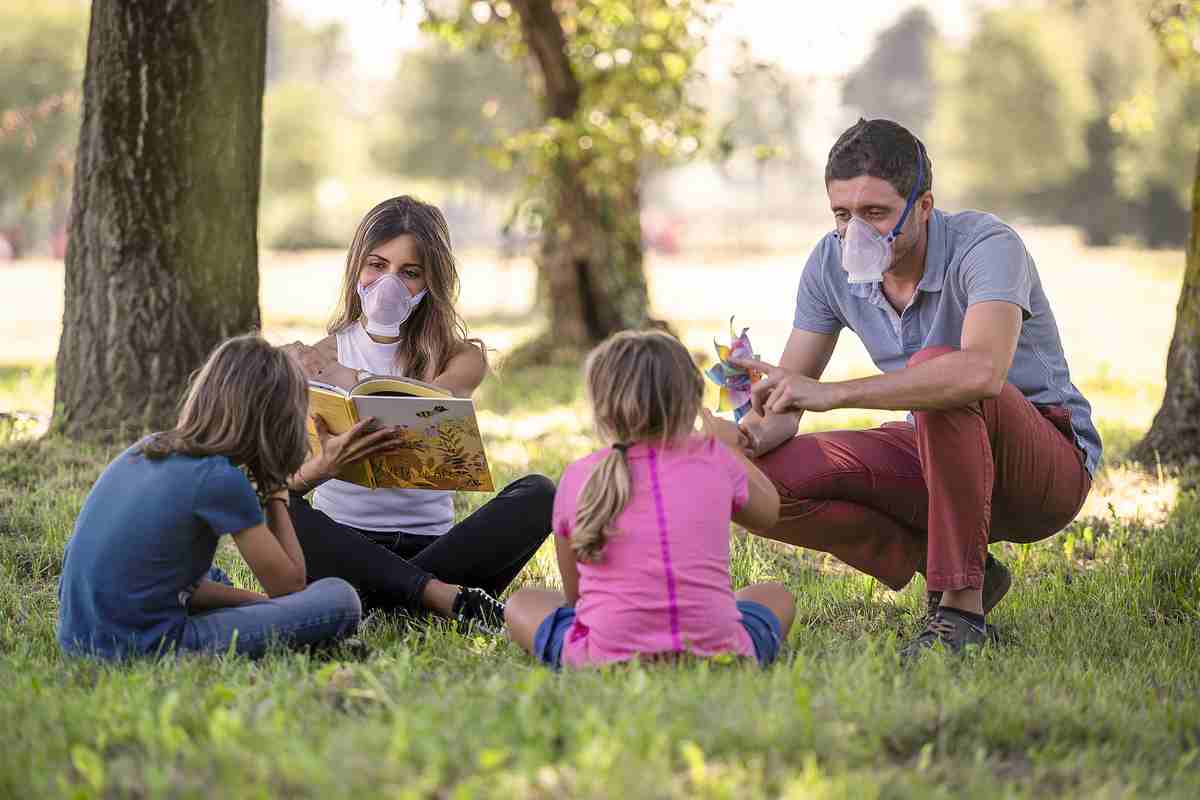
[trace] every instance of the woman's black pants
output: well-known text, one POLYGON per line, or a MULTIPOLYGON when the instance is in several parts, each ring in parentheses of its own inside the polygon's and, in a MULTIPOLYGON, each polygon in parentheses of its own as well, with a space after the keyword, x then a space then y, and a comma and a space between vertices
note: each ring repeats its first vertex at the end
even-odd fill
POLYGON ((398 532, 367 531, 338 523, 319 510, 314 509, 303 496, 293 493, 289 504, 290 516, 305 557, 309 582, 332 576, 344 579, 358 590, 365 609, 421 611, 423 589, 432 577, 449 584, 478 587, 498 597, 542 545, 550 531, 555 485, 543 475, 528 475, 508 485, 498 495, 440 537, 398 532))

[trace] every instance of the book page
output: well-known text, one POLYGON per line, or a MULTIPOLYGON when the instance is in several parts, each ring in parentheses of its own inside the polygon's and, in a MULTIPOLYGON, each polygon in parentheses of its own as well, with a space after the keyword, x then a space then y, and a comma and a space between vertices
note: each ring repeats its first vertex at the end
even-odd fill
MULTIPOLYGON (((335 387, 331 390, 310 382, 308 418, 306 422, 310 452, 315 455, 321 452, 320 440, 312 417, 319 414, 333 436, 351 429, 358 419, 354 406, 345 394, 339 394, 340 390, 335 387)), ((373 485, 369 461, 363 460, 345 467, 338 475, 339 479, 370 487, 373 485)))
POLYGON ((335 435, 344 432, 354 425, 357 419, 353 406, 345 394, 339 394, 322 386, 310 383, 309 390, 309 416, 320 415, 328 427, 331 433, 335 435))
POLYGON ((439 387, 413 379, 400 377, 372 376, 357 384, 352 389, 350 394, 355 397, 375 395, 386 393, 412 396, 429 397, 452 397, 448 391, 439 387))
POLYGON ((353 399, 359 417, 374 416, 381 424, 400 427, 399 452, 370 459, 377 487, 471 491, 495 491, 478 426, 473 403, 471 399, 373 396, 358 396, 353 399))

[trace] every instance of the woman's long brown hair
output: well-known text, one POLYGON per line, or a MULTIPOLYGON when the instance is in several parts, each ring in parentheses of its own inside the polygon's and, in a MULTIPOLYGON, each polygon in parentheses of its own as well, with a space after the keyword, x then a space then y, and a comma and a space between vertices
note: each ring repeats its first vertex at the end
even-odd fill
POLYGON ((455 309, 460 284, 448 226, 442 214, 436 207, 406 195, 385 200, 370 211, 358 226, 348 252, 339 303, 328 327, 328 333, 335 334, 356 323, 362 316, 361 302, 357 290, 359 275, 371 250, 402 235, 412 235, 426 276, 427 294, 402 326, 400 344, 397 351, 397 363, 407 375, 422 380, 431 380, 444 370, 448 362, 466 344, 478 347, 486 359, 486 351, 481 340, 469 338, 466 325, 455 309))
POLYGON ((628 503, 632 490, 631 477, 624 446, 645 441, 666 447, 687 437, 692 431, 702 403, 703 379, 686 348, 676 338, 660 331, 627 331, 614 334, 590 353, 586 365, 586 388, 599 435, 608 442, 623 445, 612 449, 599 461, 581 490, 570 544, 579 560, 598 561, 609 538, 617 533, 611 524, 628 503))
POLYGON ((248 471, 261 498, 287 485, 287 478, 297 470, 306 458, 308 446, 305 425, 308 401, 307 380, 294 360, 255 334, 231 338, 217 347, 202 367, 193 374, 174 429, 152 435, 139 449, 149 459, 161 459, 176 453, 192 456, 223 455, 248 471))

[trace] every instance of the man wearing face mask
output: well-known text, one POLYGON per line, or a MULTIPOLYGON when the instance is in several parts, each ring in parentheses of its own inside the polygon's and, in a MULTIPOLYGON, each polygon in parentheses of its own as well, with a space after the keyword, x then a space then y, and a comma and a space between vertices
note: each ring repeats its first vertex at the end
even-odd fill
POLYGON ((742 362, 767 374, 752 392, 755 412, 744 418, 738 436, 779 490, 782 502, 779 524, 760 535, 828 552, 898 591, 919 571, 925 576, 929 599, 925 628, 904 650, 907 658, 939 642, 952 652, 987 640, 985 616, 1010 589, 1010 572, 986 551, 990 541, 1032 542, 1054 535, 1072 520, 1088 494, 1102 448, 1087 401, 1072 383, 1055 319, 1033 260, 1018 235, 996 216, 974 211, 949 214, 934 207, 931 163, 922 144, 902 126, 888 120, 859 120, 830 149, 825 182, 837 228, 817 244, 800 277, 792 332, 778 366, 756 361, 742 362), (800 415, 840 408, 910 411, 908 421, 887 423, 877 429, 796 435, 800 415), (854 330, 883 374, 859 380, 820 382, 842 328, 854 330))

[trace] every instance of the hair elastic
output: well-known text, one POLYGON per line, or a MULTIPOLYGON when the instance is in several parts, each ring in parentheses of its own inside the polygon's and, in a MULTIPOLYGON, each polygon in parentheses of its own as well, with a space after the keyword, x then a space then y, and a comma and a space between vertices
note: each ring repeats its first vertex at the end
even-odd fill
POLYGON ((632 445, 632 443, 614 443, 611 449, 619 451, 624 454, 632 445))

